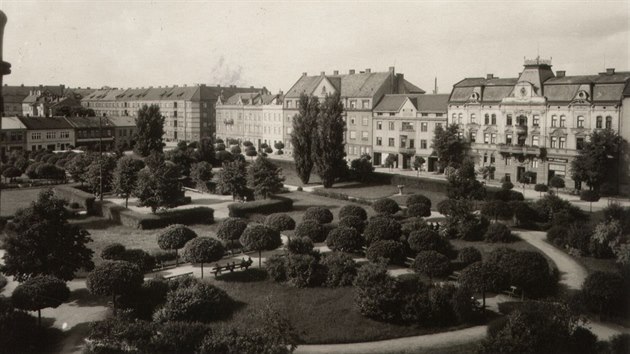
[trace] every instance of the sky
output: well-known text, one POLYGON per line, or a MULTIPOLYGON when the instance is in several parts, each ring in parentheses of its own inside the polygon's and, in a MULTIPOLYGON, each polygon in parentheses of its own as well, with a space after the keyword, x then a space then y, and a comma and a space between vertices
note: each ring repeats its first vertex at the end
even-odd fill
POLYGON ((8 17, 4 38, 4 60, 12 64, 12 73, 3 80, 10 85, 64 84, 70 87, 138 87, 192 84, 198 83, 266 87, 273 92, 287 91, 304 72, 314 75, 324 72, 358 70, 386 71, 392 66, 408 80, 429 92, 433 90, 436 76, 440 93, 449 93, 453 84, 467 77, 482 77, 489 73, 502 77, 516 77, 522 69, 523 58, 552 57, 553 70, 566 70, 567 75, 594 74, 611 67, 621 71, 630 71, 630 1, 485 1, 283 1, 146 1, 120 0, 14 1, 0 0, 0 8, 8 17))

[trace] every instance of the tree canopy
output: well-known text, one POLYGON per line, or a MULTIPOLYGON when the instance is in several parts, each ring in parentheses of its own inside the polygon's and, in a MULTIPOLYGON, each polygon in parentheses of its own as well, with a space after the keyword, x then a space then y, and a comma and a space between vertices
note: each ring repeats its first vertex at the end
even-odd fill
POLYGON ((341 177, 343 172, 347 170, 347 164, 345 158, 345 142, 344 137, 346 124, 343 118, 343 105, 339 93, 335 93, 326 97, 320 108, 320 113, 317 119, 317 127, 314 136, 314 141, 312 155, 317 172, 325 188, 330 188, 338 177, 341 177))
POLYGON ((136 135, 134 137, 135 142, 134 151, 142 156, 148 156, 153 152, 162 153, 164 144, 163 143, 162 138, 164 134, 164 126, 165 118, 161 115, 159 106, 154 104, 149 106, 143 105, 137 113, 136 123, 137 129, 136 135))
POLYGON ((144 161, 127 156, 124 156, 117 161, 116 167, 113 172, 113 176, 112 183, 114 192, 125 199, 125 207, 128 207, 128 200, 136 186, 138 179, 138 173, 144 166, 144 161))
POLYGON ((317 126, 317 119, 320 113, 319 101, 317 97, 313 96, 309 96, 302 94, 299 101, 299 113, 293 117, 291 139, 291 144, 293 148, 293 155, 296 166, 296 171, 303 184, 308 184, 311 172, 314 165, 313 156, 315 140, 314 142, 317 126))
POLYGON ((284 177, 281 177, 281 173, 282 169, 277 166, 267 158, 261 156, 248 167, 248 179, 250 187, 254 190, 255 194, 260 196, 265 199, 272 194, 277 193, 282 189, 283 185, 284 177))
POLYGON ((598 191, 603 183, 607 182, 611 185, 615 185, 618 178, 618 173, 624 148, 627 142, 616 132, 610 129, 593 131, 583 144, 581 149, 578 152, 578 156, 571 161, 572 172, 572 178, 577 181, 584 182, 590 189, 598 191))
POLYGON ((442 170, 449 166, 457 168, 462 164, 467 154, 469 147, 468 143, 464 139, 460 137, 460 133, 458 125, 452 124, 445 127, 444 129, 441 125, 436 126, 432 143, 433 151, 437 154, 439 167, 442 170))

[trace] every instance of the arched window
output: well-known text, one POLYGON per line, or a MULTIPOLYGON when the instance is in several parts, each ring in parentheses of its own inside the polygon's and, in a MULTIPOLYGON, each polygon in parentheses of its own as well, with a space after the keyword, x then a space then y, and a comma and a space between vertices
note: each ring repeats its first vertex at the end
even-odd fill
POLYGON ((456 118, 456 113, 453 113, 452 116, 452 124, 456 124, 457 123, 456 118))
POLYGON ((566 116, 562 115, 560 117, 560 127, 565 127, 566 125, 566 116))
POLYGON ((612 129, 612 117, 610 116, 606 116, 606 129, 612 129))
POLYGON ((474 123, 472 124, 476 123, 476 114, 472 113, 470 115, 470 123, 474 123))
POLYGON ((597 116, 596 119, 596 127, 597 129, 601 129, 603 124, 603 120, 602 116, 597 116))
POLYGON ((578 116, 577 119, 577 127, 580 128, 584 128, 584 116, 578 116))
POLYGON ((489 118, 489 114, 485 114, 484 119, 484 123, 485 125, 489 125, 490 121, 489 118))
POLYGON ((457 123, 461 124, 463 120, 463 115, 464 114, 460 113, 458 115, 458 121, 457 123))
POLYGON ((552 115, 551 120, 551 127, 557 127, 558 125, 558 117, 556 115, 552 115))
POLYGON ((492 125, 496 125, 496 114, 492 114, 491 117, 491 123, 492 125))

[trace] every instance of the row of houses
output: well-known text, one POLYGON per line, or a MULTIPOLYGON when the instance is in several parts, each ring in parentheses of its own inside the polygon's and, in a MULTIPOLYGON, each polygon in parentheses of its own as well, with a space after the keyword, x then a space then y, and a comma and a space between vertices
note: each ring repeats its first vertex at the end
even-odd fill
POLYGON ((116 143, 131 146, 136 129, 134 117, 2 117, 2 130, 0 134, 0 156, 4 156, 12 151, 34 151, 42 149, 55 150, 66 150, 83 147, 88 148, 94 148, 102 141, 104 148, 112 148, 116 143))
POLYGON ((64 108, 72 109, 82 107, 81 103, 81 99, 96 90, 89 88, 67 88, 63 85, 52 86, 48 85, 28 86, 23 85, 17 86, 10 86, 5 84, 2 89, 2 94, 4 102, 3 116, 8 117, 14 116, 37 117, 50 117, 55 115, 64 108))
MULTIPOLYGON (((436 126, 454 124, 459 127, 460 137, 469 141, 478 167, 491 166, 495 168, 494 177, 517 181, 527 171, 533 178, 532 183, 545 182, 554 176, 571 177, 571 163, 592 131, 612 128, 630 142, 630 72, 617 72, 613 68, 597 74, 569 76, 565 71, 552 71, 551 59, 525 59, 523 69, 515 78, 500 78, 488 73, 485 77, 466 78, 455 84, 449 94, 427 94, 391 68, 386 72, 357 71, 310 76, 304 73, 285 95, 265 95, 257 92, 239 93, 217 102, 216 136, 222 138, 233 138, 271 144, 282 141, 287 153, 291 155, 292 118, 298 113, 300 95, 305 94, 324 99, 328 94, 339 93, 344 106, 346 152, 349 160, 368 154, 372 156, 374 165, 383 165, 386 159, 392 155, 396 168, 409 169, 415 156, 422 156, 427 162, 424 169, 435 171, 437 158, 431 146, 436 126)), ((628 171, 612 171, 621 178, 629 175, 628 171)))

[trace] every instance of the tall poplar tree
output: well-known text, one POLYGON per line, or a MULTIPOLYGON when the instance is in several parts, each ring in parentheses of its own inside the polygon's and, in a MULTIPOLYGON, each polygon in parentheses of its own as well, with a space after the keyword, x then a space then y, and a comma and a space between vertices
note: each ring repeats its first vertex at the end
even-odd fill
POLYGON ((325 188, 331 188, 336 178, 340 176, 340 173, 347 169, 345 158, 346 155, 344 150, 345 146, 344 140, 345 124, 343 117, 343 106, 339 93, 327 96, 321 106, 317 121, 317 127, 313 144, 312 157, 319 175, 325 188))
POLYGON ((146 157, 153 152, 161 153, 163 150, 163 143, 162 138, 164 134, 164 126, 165 118, 161 115, 160 110, 158 105, 150 105, 152 106, 143 105, 139 112, 136 120, 137 132, 135 138, 135 145, 134 149, 136 153, 146 157))
POLYGON ((299 177, 305 185, 309 182, 310 176, 314 163, 312 156, 313 154, 314 136, 317 125, 317 119, 320 110, 318 97, 313 96, 309 96, 301 94, 299 104, 299 113, 293 117, 293 131, 291 135, 291 141, 293 148, 293 155, 296 166, 296 171, 299 177))

